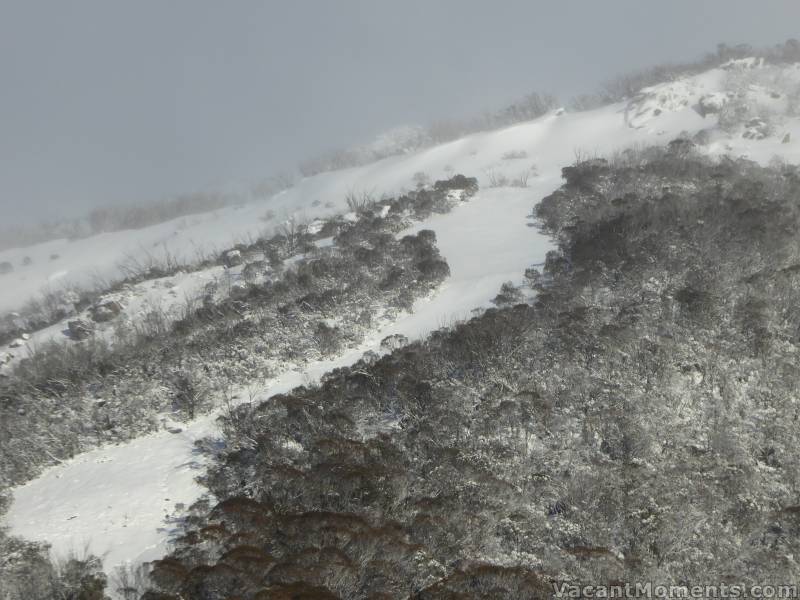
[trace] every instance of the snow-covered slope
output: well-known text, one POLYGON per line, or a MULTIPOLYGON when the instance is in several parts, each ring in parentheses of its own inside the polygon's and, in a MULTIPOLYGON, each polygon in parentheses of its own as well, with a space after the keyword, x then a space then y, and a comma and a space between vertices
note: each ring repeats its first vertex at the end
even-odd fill
POLYGON ((229 247, 234 243, 271 230, 289 215, 309 219, 343 211, 347 192, 395 193, 413 186, 413 175, 420 171, 433 178, 444 178, 451 170, 478 177, 483 188, 500 175, 514 180, 534 167, 546 178, 574 159, 575 152, 602 153, 634 143, 652 143, 667 140, 685 131, 691 133, 718 125, 719 112, 707 112, 714 105, 721 107, 736 98, 749 117, 768 119, 772 134, 754 144, 741 134, 747 129, 745 117, 739 129, 715 136, 711 149, 717 152, 751 153, 755 159, 769 159, 773 154, 800 157, 800 145, 781 143, 787 133, 796 140, 800 121, 785 114, 793 111, 800 84, 800 65, 780 68, 739 61, 718 70, 645 89, 634 100, 582 113, 554 111, 537 120, 501 130, 476 134, 413 154, 393 157, 365 166, 322 174, 301 180, 297 185, 267 200, 178 219, 142 229, 103 234, 79 240, 56 240, 30 247, 0 251, 0 262, 11 262, 14 272, 0 276, 0 313, 16 309, 37 293, 69 284, 90 284, 99 277, 108 279, 120 276, 119 266, 132 258, 142 263, 171 256, 183 262, 229 247))
MULTIPOLYGON (((775 93, 790 95, 797 69, 787 69, 780 92, 747 87, 739 101, 772 121, 772 132, 764 138, 743 137, 748 125, 719 130, 720 113, 697 110, 702 98, 726 103, 731 79, 748 79, 743 71, 769 82, 774 74, 757 71, 768 67, 733 65, 690 78, 650 88, 629 102, 580 113, 555 111, 536 120, 502 130, 477 134, 411 155, 392 157, 367 166, 311 177, 268 202, 167 223, 141 231, 110 234, 73 242, 62 241, 0 254, 0 259, 18 263, 24 253, 34 259, 30 272, 16 270, 0 298, 0 307, 12 308, 49 281, 86 278, 93 270, 110 270, 127 252, 154 252, 166 245, 171 253, 189 253, 196 247, 221 247, 266 227, 259 217, 269 209, 290 214, 303 212, 309 217, 342 209, 348 191, 390 193, 412 186, 412 176, 421 170, 435 180, 455 171, 479 177, 482 190, 469 202, 415 226, 436 230, 439 249, 451 266, 451 276, 433 297, 416 303, 413 313, 381 326, 363 345, 331 361, 315 362, 301 371, 288 371, 257 392, 260 399, 316 378, 330 368, 351 363, 387 335, 400 332, 413 339, 487 304, 505 280, 520 281, 525 267, 542 261, 551 244, 525 219, 535 204, 560 185, 560 169, 582 155, 607 154, 633 144, 664 144, 684 132, 690 135, 710 129, 709 152, 743 154, 764 163, 777 154, 793 162, 800 159, 800 121, 785 107, 770 114, 767 108, 775 93), (491 187, 492 182, 522 178, 528 174, 528 187, 491 187), (50 263, 48 256, 55 251, 62 256, 50 263)), ((12 532, 32 539, 51 541, 57 554, 88 544, 91 551, 104 555, 107 569, 126 561, 146 560, 160 555, 169 536, 169 518, 176 503, 190 504, 201 491, 193 480, 200 466, 193 441, 214 431, 213 415, 196 420, 178 434, 162 432, 122 445, 94 450, 46 471, 41 477, 15 490, 15 501, 5 520, 12 532)))
MULTIPOLYGON (((183 218, 142 229, 103 234, 73 241, 57 240, 25 248, 0 251, 0 262, 8 261, 14 265, 14 272, 0 277, 0 312, 17 309, 30 297, 44 290, 72 284, 90 284, 98 277, 109 279, 119 275, 119 265, 132 258, 144 263, 170 255, 183 261, 229 247, 236 242, 272 229, 290 215, 309 218, 346 211, 345 199, 348 192, 390 194, 415 186, 412 179, 416 172, 424 172, 432 178, 445 178, 450 169, 479 178, 482 188, 489 184, 490 175, 505 175, 513 179, 527 171, 535 164, 540 173, 551 174, 566 162, 573 161, 575 149, 601 152, 621 144, 649 140, 656 128, 634 130, 626 126, 621 116, 625 106, 615 105, 592 112, 556 115, 551 113, 535 121, 503 130, 477 134, 414 154, 392 157, 366 166, 322 174, 302 180, 294 187, 268 200, 183 218), (502 159, 509 152, 528 153, 525 159, 502 159), (270 220, 264 220, 269 210, 276 216, 270 220), (25 257, 32 259, 29 266, 22 265, 25 257)), ((699 128, 704 121, 695 112, 666 116, 660 128, 675 132, 685 128, 699 128)))

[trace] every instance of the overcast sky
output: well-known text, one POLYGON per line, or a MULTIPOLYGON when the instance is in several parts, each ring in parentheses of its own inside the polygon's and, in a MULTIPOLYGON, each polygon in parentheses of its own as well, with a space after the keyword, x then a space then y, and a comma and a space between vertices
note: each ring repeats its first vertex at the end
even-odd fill
POLYGON ((602 1, 348 0, 127 0, 0 0, 0 223, 35 220, 62 214, 79 214, 94 205, 152 200, 178 193, 256 181, 324 149, 366 140, 385 128, 480 112, 533 90, 551 91, 562 98, 591 89, 616 74, 658 62, 692 59, 714 49, 718 42, 771 45, 799 35, 800 3, 796 0, 606 0, 602 1))

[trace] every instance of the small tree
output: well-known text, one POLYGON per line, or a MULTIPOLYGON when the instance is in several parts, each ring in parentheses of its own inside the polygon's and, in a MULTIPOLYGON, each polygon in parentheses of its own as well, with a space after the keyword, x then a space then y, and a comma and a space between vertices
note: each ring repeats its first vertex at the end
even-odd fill
POLYGON ((198 411, 206 404, 208 397, 208 387, 204 380, 195 371, 183 370, 176 374, 174 380, 174 402, 177 410, 185 411, 190 419, 194 419, 198 411))

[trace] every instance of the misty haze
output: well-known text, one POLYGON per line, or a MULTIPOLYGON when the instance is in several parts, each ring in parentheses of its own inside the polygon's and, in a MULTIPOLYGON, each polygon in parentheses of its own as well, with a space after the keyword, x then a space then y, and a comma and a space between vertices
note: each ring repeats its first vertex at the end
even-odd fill
POLYGON ((800 576, 800 191, 800 5, 792 1, 633 2, 273 0, 140 2, 0 0, 0 600, 532 599, 564 597, 797 598, 800 576))

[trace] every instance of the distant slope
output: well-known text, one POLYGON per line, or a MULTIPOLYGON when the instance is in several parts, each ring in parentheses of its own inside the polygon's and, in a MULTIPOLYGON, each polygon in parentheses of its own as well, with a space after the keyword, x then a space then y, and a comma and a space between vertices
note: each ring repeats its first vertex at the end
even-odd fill
POLYGON ((690 135, 708 129, 711 153, 749 153, 753 159, 765 161, 777 154, 789 160, 800 159, 800 128, 796 114, 800 65, 775 66, 742 59, 703 74, 648 88, 629 101, 579 113, 552 111, 539 119, 504 129, 477 134, 408 155, 394 156, 366 166, 321 174, 300 180, 295 186, 265 201, 182 218, 143 229, 104 234, 74 241, 58 240, 26 248, 0 252, 0 263, 11 262, 15 271, 1 276, 0 312, 18 309, 28 298, 46 289, 73 283, 89 285, 94 277, 109 278, 119 277, 119 265, 132 258, 142 261, 164 259, 167 254, 185 261, 218 251, 273 227, 290 216, 309 219, 345 210, 347 193, 391 194, 414 187, 414 174, 423 172, 433 179, 445 178, 451 171, 476 175, 483 189, 499 181, 517 179, 535 165, 540 176, 529 175, 529 184, 556 186, 558 167, 580 155, 605 154, 632 144, 663 143, 685 131, 690 135), (764 139, 742 138, 748 121, 762 117, 770 119, 764 139), (713 111, 713 99, 736 110, 740 124, 724 110, 713 111), (22 265, 25 255, 33 260, 30 266, 22 265), (789 132, 789 144, 780 143, 789 132), (274 217, 265 220, 268 210, 274 217), (718 127, 722 116, 724 128, 718 127))

